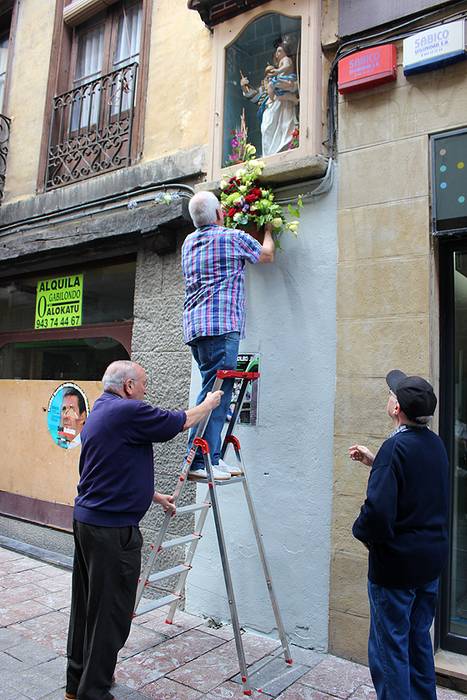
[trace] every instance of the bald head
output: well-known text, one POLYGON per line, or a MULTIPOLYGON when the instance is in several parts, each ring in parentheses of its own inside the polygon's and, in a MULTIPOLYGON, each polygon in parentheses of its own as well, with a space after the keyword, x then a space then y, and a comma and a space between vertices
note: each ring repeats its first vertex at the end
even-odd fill
POLYGON ((131 361, 121 360, 111 363, 105 372, 102 380, 105 390, 126 399, 144 400, 147 386, 147 376, 145 370, 138 364, 131 361))
POLYGON ((138 376, 138 370, 142 369, 140 365, 128 360, 120 360, 111 363, 107 368, 102 379, 104 390, 111 390, 117 393, 123 391, 124 384, 127 379, 136 380, 138 376))
POLYGON ((189 212, 194 224, 197 228, 218 223, 222 223, 221 215, 222 209, 219 201, 215 195, 211 192, 203 191, 194 195, 189 202, 189 212))

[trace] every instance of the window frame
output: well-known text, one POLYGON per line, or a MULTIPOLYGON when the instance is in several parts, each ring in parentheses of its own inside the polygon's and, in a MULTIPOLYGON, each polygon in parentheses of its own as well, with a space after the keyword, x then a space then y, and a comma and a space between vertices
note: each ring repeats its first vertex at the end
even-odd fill
POLYGON ((213 96, 210 123, 210 144, 208 160, 208 179, 215 180, 230 176, 237 166, 222 167, 222 150, 224 127, 224 111, 226 51, 239 37, 249 24, 263 16, 275 12, 282 15, 301 19, 300 92, 300 142, 298 147, 289 151, 261 157, 266 166, 277 167, 285 162, 290 163, 322 152, 322 94, 321 73, 322 59, 320 35, 320 21, 321 17, 319 0, 295 0, 285 9, 281 0, 272 0, 213 28, 214 44, 213 96))
MULTIPOLYGON (((95 13, 80 24, 73 27, 67 25, 64 20, 64 10, 68 3, 64 0, 57 0, 49 74, 41 144, 41 152, 36 189, 38 193, 45 192, 48 161, 49 136, 53 112, 53 103, 54 97, 73 89, 74 72, 76 64, 77 44, 75 37, 80 27, 92 26, 92 20, 105 17, 108 46, 105 46, 106 37, 104 37, 104 59, 102 75, 106 75, 112 68, 112 46, 115 46, 118 23, 119 8, 124 0, 120 0, 107 6, 105 10, 98 6, 95 13), (107 21, 111 31, 107 32, 107 21), (106 50, 108 59, 105 63, 106 50), (106 71, 108 64, 111 68, 106 71)), ((130 157, 130 166, 141 160, 143 149, 143 128, 145 116, 148 77, 151 28, 154 0, 140 0, 142 5, 141 35, 133 117, 130 157)), ((129 6, 136 4, 139 0, 129 0, 129 6)), ((80 184, 80 180, 69 184, 80 184)), ((94 176, 99 177, 100 173, 94 176)))

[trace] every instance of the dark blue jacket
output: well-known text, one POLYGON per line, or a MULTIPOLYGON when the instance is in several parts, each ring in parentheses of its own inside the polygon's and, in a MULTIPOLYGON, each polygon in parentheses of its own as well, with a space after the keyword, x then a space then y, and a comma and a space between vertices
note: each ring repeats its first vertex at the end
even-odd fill
POLYGON ((405 427, 384 442, 377 454, 369 477, 366 500, 353 527, 354 536, 369 546, 369 580, 384 587, 404 588, 422 585, 436 579, 441 573, 448 551, 448 461, 446 451, 440 438, 428 428, 415 428, 405 427))
POLYGON ((169 441, 183 429, 186 418, 185 411, 169 411, 160 409, 142 401, 121 398, 109 392, 105 392, 96 401, 81 433, 81 453, 79 466, 80 480, 78 486, 78 495, 75 500, 74 519, 92 525, 119 527, 138 524, 150 506, 154 491, 154 472, 152 443, 169 441))

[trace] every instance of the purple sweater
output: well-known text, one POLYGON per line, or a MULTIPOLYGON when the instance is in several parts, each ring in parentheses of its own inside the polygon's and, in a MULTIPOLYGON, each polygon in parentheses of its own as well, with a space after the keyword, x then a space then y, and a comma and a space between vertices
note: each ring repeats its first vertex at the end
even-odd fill
POLYGON ((144 401, 124 399, 109 392, 104 392, 96 401, 81 433, 81 453, 79 467, 80 478, 74 510, 74 518, 78 521, 92 525, 115 527, 137 525, 149 508, 154 494, 154 472, 152 443, 168 441, 182 431, 186 418, 185 411, 169 411, 154 407, 144 401))

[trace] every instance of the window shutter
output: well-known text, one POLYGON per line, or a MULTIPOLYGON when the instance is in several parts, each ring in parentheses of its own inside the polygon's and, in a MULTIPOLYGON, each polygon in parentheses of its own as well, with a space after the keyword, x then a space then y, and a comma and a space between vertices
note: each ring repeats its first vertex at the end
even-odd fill
POLYGON ((118 0, 72 0, 64 9, 63 16, 65 23, 69 26, 75 26, 83 22, 107 7, 115 3, 118 0))

